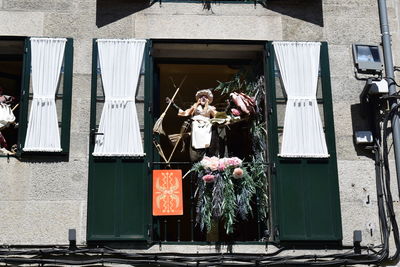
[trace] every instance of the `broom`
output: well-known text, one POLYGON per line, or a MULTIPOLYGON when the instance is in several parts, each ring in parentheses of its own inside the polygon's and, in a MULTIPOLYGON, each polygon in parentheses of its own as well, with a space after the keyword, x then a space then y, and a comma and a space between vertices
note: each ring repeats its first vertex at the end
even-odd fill
POLYGON ((11 111, 13 112, 19 105, 19 103, 17 104, 13 107, 11 111))
POLYGON ((177 147, 180 141, 187 130, 190 126, 190 120, 186 120, 182 125, 181 130, 179 136, 177 140, 169 157, 167 162, 169 163, 172 158, 177 147))
POLYGON ((171 79, 176 90, 172 98, 168 104, 165 110, 158 119, 155 123, 153 127, 153 132, 156 133, 165 135, 165 133, 162 127, 162 123, 163 119, 166 114, 167 111, 173 102, 177 94, 181 87, 187 76, 187 74, 183 79, 178 88, 176 88, 175 84, 172 79, 171 77, 171 79))

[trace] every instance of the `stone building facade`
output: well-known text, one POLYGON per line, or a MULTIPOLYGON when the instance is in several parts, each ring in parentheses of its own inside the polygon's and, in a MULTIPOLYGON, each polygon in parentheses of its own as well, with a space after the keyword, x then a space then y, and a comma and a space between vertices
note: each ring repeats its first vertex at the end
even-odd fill
MULTIPOLYGON (((365 82, 355 80, 351 45, 355 43, 380 44, 379 14, 376 0, 351 0, 267 1, 266 7, 252 2, 222 2, 212 3, 208 10, 201 3, 189 1, 166 1, 158 2, 119 0, 114 1, 100 0, 62 0, 40 1, 18 0, 0 0, 0 36, 45 37, 69 37, 74 39, 73 74, 69 160, 65 161, 42 160, 33 158, 26 160, 13 157, 0 157, 0 215, 0 245, 62 245, 68 243, 68 229, 77 229, 77 245, 85 245, 87 241, 87 218, 90 123, 90 110, 92 67, 92 38, 114 38, 228 40, 271 41, 275 40, 296 41, 324 41, 328 42, 338 165, 343 245, 353 245, 353 230, 361 230, 363 234, 362 244, 380 244, 380 237, 375 180, 374 161, 354 145, 353 128, 358 119, 352 112, 353 106, 359 103, 359 97, 365 82)), ((398 0, 387 0, 395 64, 400 60, 400 21, 400 5, 398 0)), ((171 246, 170 250, 190 250, 188 246, 180 247, 171 246)), ((264 251, 264 246, 254 246, 254 251, 264 251)))

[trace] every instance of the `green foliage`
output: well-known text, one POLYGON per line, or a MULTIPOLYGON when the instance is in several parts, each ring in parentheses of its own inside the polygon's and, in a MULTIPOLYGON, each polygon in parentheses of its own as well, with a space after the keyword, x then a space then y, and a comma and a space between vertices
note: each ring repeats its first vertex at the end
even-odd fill
POLYGON ((249 165, 250 172, 251 172, 257 194, 258 210, 261 221, 266 221, 268 217, 268 206, 267 183, 267 179, 264 161, 262 158, 254 157, 253 156, 252 161, 249 165))
POLYGON ((215 184, 212 190, 212 214, 214 218, 218 218, 222 216, 224 211, 223 208, 224 202, 224 198, 225 184, 224 175, 216 174, 216 177, 215 184))
POLYGON ((238 181, 242 184, 238 187, 242 190, 237 195, 237 199, 238 213, 243 220, 247 219, 248 214, 252 214, 252 209, 250 201, 251 201, 252 197, 256 192, 256 186, 253 179, 245 169, 244 171, 243 178, 238 181))
POLYGON ((252 210, 251 205, 251 200, 254 196, 256 192, 256 187, 252 178, 246 170, 247 167, 242 166, 242 161, 237 158, 224 158, 220 159, 216 157, 210 158, 204 157, 208 159, 194 165, 192 170, 196 170, 198 178, 196 195, 197 193, 197 212, 196 221, 199 225, 201 230, 207 229, 207 231, 211 231, 211 224, 215 221, 221 220, 222 221, 227 234, 233 233, 236 217, 239 213, 242 219, 246 219, 252 210), (214 177, 209 180, 205 178, 214 177), (218 168, 214 167, 218 164, 218 168))
POLYGON ((209 190, 206 190, 207 184, 205 183, 199 183, 198 188, 198 201, 196 209, 197 214, 196 221, 200 226, 201 231, 202 230, 206 227, 208 232, 211 230, 211 217, 212 209, 211 198, 209 190))
POLYGON ((265 152, 267 148, 267 138, 266 125, 264 116, 265 104, 264 102, 266 93, 265 88, 265 80, 263 76, 254 77, 254 71, 244 69, 235 74, 231 81, 223 82, 219 82, 219 85, 214 89, 224 94, 229 94, 233 92, 241 92, 255 98, 257 110, 250 120, 250 132, 252 143, 253 156, 249 165, 249 171, 254 182, 257 192, 258 212, 261 220, 266 222, 268 215, 268 205, 267 182, 267 177, 265 165, 266 161, 266 156, 265 152))
POLYGON ((236 211, 238 206, 236 202, 234 185, 230 174, 228 177, 227 172, 226 170, 224 176, 223 174, 225 184, 224 188, 223 193, 224 198, 222 204, 223 215, 222 217, 224 222, 224 226, 227 234, 233 233, 233 226, 235 221, 235 217, 236 211))
POLYGON ((237 73, 233 76, 232 80, 224 82, 218 81, 218 86, 213 90, 219 91, 223 94, 228 94, 234 92, 241 92, 253 97, 256 97, 257 92, 262 89, 263 91, 264 86, 259 86, 257 79, 253 74, 255 72, 245 69, 243 69, 237 73))
MULTIPOLYGON (((254 98, 256 105, 256 112, 248 118, 250 129, 249 133, 251 137, 252 155, 249 162, 240 165, 243 175, 241 178, 234 177, 233 173, 235 166, 229 166, 222 170, 212 169, 214 170, 207 169, 207 164, 200 162, 193 165, 192 171, 196 171, 198 178, 198 182, 197 215, 196 220, 202 230, 206 227, 209 232, 211 229, 211 224, 215 221, 221 220, 222 221, 227 234, 232 234, 234 230, 234 225, 239 215, 242 220, 246 220, 253 212, 251 203, 255 195, 257 198, 257 212, 261 221, 265 222, 268 217, 268 203, 266 163, 266 125, 264 116, 265 104, 265 81, 263 76, 254 77, 253 72, 243 70, 236 74, 231 81, 221 82, 214 90, 220 91, 222 95, 234 92, 243 93, 254 98), (205 175, 212 175, 216 178, 209 183, 202 180, 205 175)), ((216 158, 217 160, 225 160, 216 158)))

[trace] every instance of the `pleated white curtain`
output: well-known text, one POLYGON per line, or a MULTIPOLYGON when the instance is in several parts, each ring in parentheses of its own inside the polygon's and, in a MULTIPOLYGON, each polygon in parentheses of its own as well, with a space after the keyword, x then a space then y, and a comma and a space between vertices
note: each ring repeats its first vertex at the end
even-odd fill
POLYGON ((25 143, 23 150, 26 151, 52 152, 58 152, 62 151, 60 144, 60 138, 55 99, 58 84, 64 55, 65 45, 67 40, 64 38, 30 38, 31 50, 31 75, 33 94, 29 118, 25 143))
POLYGON ((288 98, 286 108, 282 144, 280 156, 285 157, 309 157, 324 158, 329 157, 327 149, 325 137, 319 112, 316 97, 318 79, 320 48, 321 43, 313 42, 274 42, 273 44, 284 87, 288 98))
POLYGON ((97 135, 93 155, 98 156, 143 156, 144 154, 136 108, 135 98, 143 57, 146 41, 133 39, 124 40, 114 39, 98 39, 98 44, 99 60, 105 97, 105 101, 102 112, 98 132, 103 135, 97 135))

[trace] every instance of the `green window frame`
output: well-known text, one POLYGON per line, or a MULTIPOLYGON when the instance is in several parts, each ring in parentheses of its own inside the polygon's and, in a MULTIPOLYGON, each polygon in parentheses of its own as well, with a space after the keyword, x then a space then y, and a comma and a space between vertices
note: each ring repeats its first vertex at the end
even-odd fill
POLYGON ((16 156, 19 157, 26 157, 33 156, 37 157, 39 155, 46 156, 50 155, 52 156, 56 155, 68 157, 70 144, 71 107, 72 95, 73 56, 73 38, 67 38, 64 54, 64 59, 63 66, 61 71, 63 76, 62 83, 62 93, 56 92, 56 101, 61 101, 62 105, 61 116, 61 120, 59 120, 60 134, 60 139, 62 151, 60 152, 28 152, 21 150, 24 146, 26 137, 29 113, 29 103, 32 97, 32 93, 30 93, 31 59, 31 53, 30 38, 25 38, 23 61, 23 72, 21 86, 19 123, 18 140, 18 146, 16 156))

